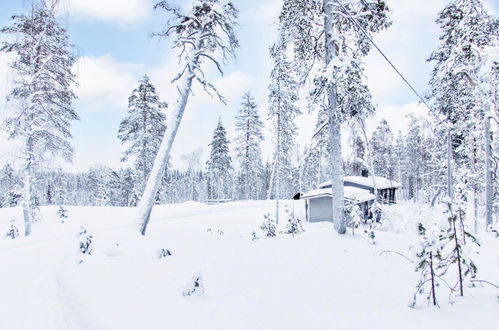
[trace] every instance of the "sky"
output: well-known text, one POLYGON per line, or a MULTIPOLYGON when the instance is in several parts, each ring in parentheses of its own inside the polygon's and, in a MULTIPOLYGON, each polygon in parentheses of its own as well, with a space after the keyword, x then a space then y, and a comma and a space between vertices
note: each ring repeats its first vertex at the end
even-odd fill
MULTIPOLYGON (((124 149, 117 137, 119 124, 126 114, 128 97, 144 74, 148 74, 164 102, 174 103, 176 94, 170 82, 178 68, 176 54, 168 40, 152 38, 150 33, 160 31, 167 23, 166 13, 152 10, 154 0, 62 0, 59 14, 62 24, 66 27, 79 58, 75 68, 79 84, 75 107, 81 119, 72 126, 75 154, 73 164, 61 164, 66 170, 83 171, 94 165, 103 164, 114 167, 125 166, 120 160, 124 149)), ((237 30, 240 46, 236 59, 229 60, 224 67, 224 76, 220 77, 214 68, 208 68, 208 74, 229 102, 225 105, 205 94, 196 86, 188 104, 172 150, 172 163, 176 168, 185 166, 181 157, 197 150, 203 149, 202 162, 206 161, 213 132, 220 117, 228 131, 229 139, 235 138, 234 119, 240 106, 243 93, 248 91, 253 94, 259 107, 259 113, 266 123, 263 150, 264 161, 272 159, 272 135, 267 118, 267 105, 269 78, 272 66, 268 50, 278 35, 276 22, 282 0, 232 0, 240 12, 237 30)), ((449 0, 386 0, 391 10, 392 26, 373 37, 376 43, 420 93, 426 93, 432 65, 425 60, 438 44, 439 28, 434 22, 439 11, 447 4, 449 0)), ((425 116, 428 110, 418 103, 418 99, 392 70, 380 55, 373 50, 365 60, 367 80, 377 109, 376 115, 368 120, 368 131, 372 132, 381 118, 387 119, 394 132, 405 131, 408 123, 408 115, 425 116)), ((4 98, 12 86, 12 75, 8 67, 9 57, 0 52, 0 120, 10 114, 4 98)), ((11 15, 27 12, 29 0, 0 0, 0 26, 9 25, 11 15)), ((298 141, 302 147, 309 144, 316 123, 314 114, 305 113, 296 119, 299 130, 298 141)), ((15 147, 2 131, 0 135, 0 164, 13 159, 15 147)), ((496 16, 499 11, 499 0, 484 0, 489 12, 496 16)), ((187 7, 193 0, 175 0, 180 6, 187 7)))

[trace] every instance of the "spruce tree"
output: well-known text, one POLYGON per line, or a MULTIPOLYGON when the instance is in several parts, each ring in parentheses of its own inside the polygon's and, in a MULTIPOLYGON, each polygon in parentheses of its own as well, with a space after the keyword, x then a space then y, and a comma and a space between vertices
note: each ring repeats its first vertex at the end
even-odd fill
POLYGON ((262 173, 263 167, 261 157, 261 153, 260 144, 263 139, 263 124, 259 116, 256 103, 250 93, 245 93, 243 97, 243 101, 240 109, 236 117, 236 130, 237 134, 236 141, 236 154, 239 161, 239 181, 241 190, 240 193, 241 197, 246 200, 259 198, 260 177, 262 173))
POLYGON ((137 173, 135 189, 139 194, 143 192, 144 187, 154 162, 161 140, 166 128, 165 121, 165 110, 167 107, 167 103, 161 101, 157 92, 154 86, 150 81, 149 77, 145 74, 139 82, 139 86, 133 91, 129 98, 128 105, 128 115, 121 121, 119 129, 118 136, 122 143, 129 145, 125 152, 122 161, 126 161, 130 158, 135 158, 135 169, 137 173))
POLYGON ((12 25, 1 28, 0 32, 12 36, 0 45, 0 52, 11 53, 15 56, 9 67, 17 74, 14 86, 8 96, 9 103, 15 113, 5 121, 5 126, 10 138, 20 141, 24 175, 24 196, 23 211, 25 227, 25 235, 30 235, 33 212, 31 201, 32 188, 31 181, 37 166, 48 157, 60 156, 69 162, 72 158, 73 148, 68 141, 71 137, 70 128, 71 122, 79 118, 73 107, 73 102, 76 98, 72 88, 76 84, 73 69, 76 59, 69 41, 67 32, 58 22, 53 6, 49 7, 45 1, 40 0, 32 3, 30 13, 12 16, 12 25))
POLYGON ((231 173, 232 169, 232 161, 229 152, 229 142, 226 135, 226 131, 222 123, 220 117, 213 135, 213 139, 210 144, 211 148, 210 157, 207 163, 208 185, 209 183, 208 196, 209 199, 226 199, 230 198, 232 191, 231 173))

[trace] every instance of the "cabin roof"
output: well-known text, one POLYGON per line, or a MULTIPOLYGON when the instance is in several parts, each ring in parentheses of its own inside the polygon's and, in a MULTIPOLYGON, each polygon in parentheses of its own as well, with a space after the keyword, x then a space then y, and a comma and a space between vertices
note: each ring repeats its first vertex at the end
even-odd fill
MULTIPOLYGON (((344 187, 344 196, 345 200, 349 200, 354 201, 359 203, 374 200, 375 196, 365 189, 354 187, 344 187)), ((300 199, 310 199, 322 197, 327 196, 332 197, 332 188, 322 188, 318 189, 312 190, 302 195, 300 199)))
MULTIPOLYGON (((367 187, 374 188, 373 177, 371 176, 367 177, 359 176, 346 176, 342 181, 347 182, 362 185, 367 187)), ((377 189, 400 188, 401 184, 393 180, 378 176, 374 177, 376 184, 377 189)), ((320 184, 318 188, 324 188, 331 185, 331 181, 327 181, 320 184)))

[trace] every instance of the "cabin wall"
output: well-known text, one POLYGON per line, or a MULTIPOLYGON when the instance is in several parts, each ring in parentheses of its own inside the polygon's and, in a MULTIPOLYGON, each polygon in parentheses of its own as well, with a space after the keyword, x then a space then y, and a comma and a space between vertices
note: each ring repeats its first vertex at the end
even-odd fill
POLYGON ((329 221, 333 221, 332 216, 332 202, 331 197, 324 196, 324 197, 313 198, 308 200, 308 221, 310 222, 329 221))

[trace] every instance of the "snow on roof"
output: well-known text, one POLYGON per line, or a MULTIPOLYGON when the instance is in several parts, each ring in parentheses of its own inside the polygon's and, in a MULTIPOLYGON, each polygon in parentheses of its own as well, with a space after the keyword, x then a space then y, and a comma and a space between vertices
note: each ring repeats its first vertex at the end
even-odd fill
MULTIPOLYGON (((361 188, 353 187, 344 187, 344 195, 345 199, 353 200, 357 202, 363 202, 376 199, 374 198, 376 197, 367 190, 361 188)), ((332 188, 323 188, 321 189, 312 190, 302 195, 300 199, 309 199, 327 196, 332 197, 332 188)))
MULTIPOLYGON (((367 177, 359 176, 346 176, 342 181, 366 186, 374 188, 373 180, 372 176, 367 177)), ((379 176, 375 176, 376 186, 377 189, 398 188, 401 186, 398 182, 379 176)), ((320 188, 324 188, 331 185, 331 181, 326 181, 319 185, 320 188)))

